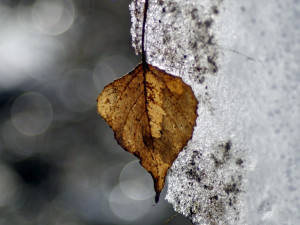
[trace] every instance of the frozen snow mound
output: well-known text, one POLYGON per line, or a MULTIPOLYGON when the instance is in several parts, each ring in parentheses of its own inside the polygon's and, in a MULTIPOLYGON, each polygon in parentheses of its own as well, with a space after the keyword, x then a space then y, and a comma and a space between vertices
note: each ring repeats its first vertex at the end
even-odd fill
MULTIPOLYGON (((174 75, 181 76, 185 82, 191 86, 199 102, 197 124, 192 138, 173 164, 169 171, 167 199, 173 205, 175 210, 187 216, 196 224, 300 224, 300 190, 300 141, 300 67, 299 63, 300 55, 300 2, 278 0, 270 2, 254 0, 247 1, 217 0, 210 1, 166 0, 149 0, 146 28, 145 44, 148 62, 174 75)), ((133 46, 137 53, 141 53, 141 38, 144 1, 134 0, 130 6, 132 18, 132 34, 133 46)))

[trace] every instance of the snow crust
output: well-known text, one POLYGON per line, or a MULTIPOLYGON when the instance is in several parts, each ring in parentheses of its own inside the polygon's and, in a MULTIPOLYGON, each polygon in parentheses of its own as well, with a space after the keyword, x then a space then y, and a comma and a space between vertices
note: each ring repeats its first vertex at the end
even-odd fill
MULTIPOLYGON (((166 198, 173 205, 175 210, 187 216, 196 224, 300 224, 300 141, 300 68, 299 64, 300 54, 300 3, 292 0, 263 1, 253 0, 248 1, 218 0, 209 1, 167 0, 154 0, 149 2, 147 18, 145 43, 148 62, 174 75, 181 76, 186 83, 190 85, 199 101, 197 124, 192 138, 173 164, 168 174, 168 190, 166 198)), ((144 1, 134 0, 131 4, 133 46, 137 53, 141 53, 141 26, 143 18, 144 1)))

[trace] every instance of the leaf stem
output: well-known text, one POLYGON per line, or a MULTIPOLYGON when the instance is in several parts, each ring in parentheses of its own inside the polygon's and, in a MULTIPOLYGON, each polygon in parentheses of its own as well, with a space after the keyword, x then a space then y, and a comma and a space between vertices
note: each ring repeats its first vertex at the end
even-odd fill
POLYGON ((145 42, 145 36, 146 22, 147 18, 148 4, 148 0, 145 0, 144 9, 144 15, 142 29, 142 61, 144 69, 144 70, 147 69, 148 66, 146 60, 145 42))

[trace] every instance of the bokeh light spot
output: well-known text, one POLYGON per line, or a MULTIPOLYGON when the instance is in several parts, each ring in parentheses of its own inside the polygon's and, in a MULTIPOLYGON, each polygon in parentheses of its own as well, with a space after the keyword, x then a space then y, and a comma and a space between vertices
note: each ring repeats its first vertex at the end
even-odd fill
POLYGON ((109 197, 111 191, 113 187, 117 185, 119 183, 119 179, 118 178, 122 169, 124 166, 124 164, 115 164, 108 167, 107 168, 103 173, 101 177, 101 181, 100 184, 101 190, 105 197, 109 197))
POLYGON ((135 200, 144 200, 154 196, 153 181, 151 177, 148 172, 141 167, 139 163, 139 160, 134 160, 126 165, 122 170, 120 176, 120 186, 122 190, 127 196, 128 197, 135 200))
POLYGON ((12 106, 11 111, 11 118, 12 122, 17 129, 24 134, 29 136, 38 135, 46 131, 50 125, 52 121, 53 117, 53 112, 51 104, 48 99, 44 96, 38 93, 33 92, 29 92, 24 94, 17 98, 12 106))
POLYGON ((116 216, 124 220, 129 221, 133 221, 137 220, 147 213, 147 212, 150 208, 151 204, 147 201, 136 201, 128 197, 121 189, 119 185, 116 185, 111 192, 109 198, 109 204, 111 209, 116 216))
POLYGON ((59 35, 67 31, 72 25, 74 21, 76 13, 75 8, 71 0, 53 0, 49 1, 45 0, 38 0, 35 4, 32 10, 32 17, 33 21, 38 29, 43 33, 50 35, 59 35))
POLYGON ((11 120, 7 120, 3 125, 2 133, 2 137, 5 145, 10 149, 10 151, 17 155, 26 156, 33 154, 37 152, 41 152, 47 148, 46 140, 45 135, 38 135, 30 136, 26 135, 18 130, 12 123, 11 120))

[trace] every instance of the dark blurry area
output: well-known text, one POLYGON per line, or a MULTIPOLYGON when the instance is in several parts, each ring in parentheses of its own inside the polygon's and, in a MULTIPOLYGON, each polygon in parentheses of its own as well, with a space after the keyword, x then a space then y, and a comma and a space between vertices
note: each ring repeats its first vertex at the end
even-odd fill
POLYGON ((160 224, 191 224, 187 219, 179 215, 169 220, 175 213, 171 205, 164 200, 165 190, 159 203, 154 206, 153 182, 150 175, 139 164, 136 158, 118 146, 109 127, 97 113, 96 99, 104 86, 133 69, 140 59, 131 46, 129 0, 0 0, 0 182, 0 225, 24 224, 59 225, 160 224))

